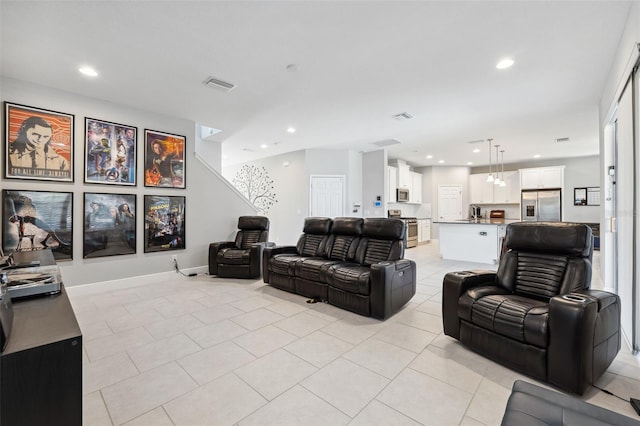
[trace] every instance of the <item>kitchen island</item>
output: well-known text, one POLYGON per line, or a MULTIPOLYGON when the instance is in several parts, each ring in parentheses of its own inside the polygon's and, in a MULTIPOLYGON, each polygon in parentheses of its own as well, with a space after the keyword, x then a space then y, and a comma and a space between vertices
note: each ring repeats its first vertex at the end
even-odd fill
POLYGON ((470 219, 467 220, 437 221, 433 223, 439 224, 439 246, 442 259, 466 261, 489 264, 496 264, 500 257, 502 242, 506 231, 506 227, 509 223, 520 222, 520 220, 500 219, 470 219))

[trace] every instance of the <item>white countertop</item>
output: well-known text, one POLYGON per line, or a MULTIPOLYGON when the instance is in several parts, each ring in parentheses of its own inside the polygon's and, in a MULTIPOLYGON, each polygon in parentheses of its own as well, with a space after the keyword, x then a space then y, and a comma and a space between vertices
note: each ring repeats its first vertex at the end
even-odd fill
POLYGON ((462 219, 460 220, 452 220, 434 221, 434 223, 441 224, 454 224, 463 225, 467 224, 474 225, 506 225, 511 223, 522 222, 518 219, 462 219))

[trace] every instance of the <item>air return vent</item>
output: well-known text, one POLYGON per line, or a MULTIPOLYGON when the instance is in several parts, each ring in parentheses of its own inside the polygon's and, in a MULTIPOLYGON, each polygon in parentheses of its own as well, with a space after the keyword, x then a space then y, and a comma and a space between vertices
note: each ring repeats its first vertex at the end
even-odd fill
POLYGON ((397 120, 409 120, 414 118, 412 115, 406 112, 401 112, 403 113, 396 114, 392 116, 397 120))
POLYGON ((204 85, 210 87, 218 88, 226 91, 230 91, 236 87, 234 84, 221 80, 211 76, 209 76, 203 82, 204 85))
POLYGON ((562 137, 564 138, 559 138, 555 139, 555 142, 560 143, 569 142, 570 140, 570 138, 568 137, 562 137))
POLYGON ((378 141, 376 142, 372 142, 372 144, 377 146, 380 147, 384 147, 393 145, 398 144, 402 143, 401 142, 395 139, 387 139, 385 140, 378 141))

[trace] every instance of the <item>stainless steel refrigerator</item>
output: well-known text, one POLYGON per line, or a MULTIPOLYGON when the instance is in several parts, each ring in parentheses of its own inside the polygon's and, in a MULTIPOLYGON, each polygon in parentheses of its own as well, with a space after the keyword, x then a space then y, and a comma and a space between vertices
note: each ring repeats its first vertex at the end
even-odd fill
POLYGON ((521 217, 523 221, 561 221, 561 189, 551 189, 547 190, 522 190, 521 205, 522 212, 521 217))

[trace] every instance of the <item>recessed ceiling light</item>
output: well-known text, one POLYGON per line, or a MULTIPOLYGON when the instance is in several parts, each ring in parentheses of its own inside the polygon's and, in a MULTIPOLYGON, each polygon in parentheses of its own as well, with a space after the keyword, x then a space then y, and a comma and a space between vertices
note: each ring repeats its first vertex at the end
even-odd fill
POLYGON ((474 163, 470 162, 467 162, 467 165, 471 165, 474 163))
POLYGON ((262 144, 259 146, 263 149, 265 149, 269 146, 266 144, 262 144))
POLYGON ((479 153, 480 151, 480 149, 476 149, 478 148, 475 149, 471 152, 475 153, 479 153))
POLYGON ((78 71, 82 74, 91 77, 97 77, 98 75, 97 71, 93 68, 88 66, 83 66, 78 69, 78 71))
POLYGON ((287 130, 288 133, 295 133, 296 131, 297 130, 293 127, 288 127, 287 130))
POLYGON ((441 164, 444 163, 446 162, 443 160, 440 160, 437 162, 441 164))
POLYGON ((288 167, 290 165, 289 161, 284 161, 283 164, 284 167, 288 167))
POLYGON ((539 158, 542 156, 539 154, 537 154, 532 157, 534 158, 539 158))
POLYGON ((505 69, 511 67, 514 63, 514 61, 510 58, 506 58, 502 59, 496 64, 496 68, 499 69, 505 69))
POLYGON ((434 157, 431 155, 427 155, 426 157, 427 159, 431 159, 434 157))

